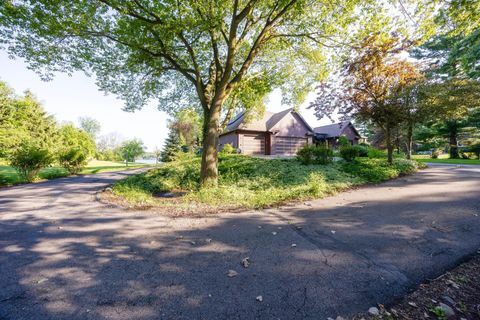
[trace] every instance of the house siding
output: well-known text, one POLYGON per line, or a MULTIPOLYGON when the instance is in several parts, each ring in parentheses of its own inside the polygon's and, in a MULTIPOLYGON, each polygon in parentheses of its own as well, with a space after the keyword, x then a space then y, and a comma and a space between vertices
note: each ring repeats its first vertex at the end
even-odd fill
POLYGON ((350 125, 346 127, 342 133, 342 135, 346 136, 346 137, 353 145, 358 144, 359 140, 359 138, 356 134, 351 124, 350 125))
MULTIPOLYGON (((290 112, 275 125, 271 130, 274 133, 271 138, 271 154, 280 155, 285 154, 283 145, 285 144, 285 137, 292 137, 292 140, 299 140, 295 138, 301 138, 305 139, 305 143, 311 143, 311 139, 308 139, 307 135, 310 131, 297 114, 290 112)), ((288 155, 292 155, 289 152, 288 155)))
POLYGON ((238 149, 238 134, 235 132, 231 132, 220 136, 219 139, 219 150, 222 150, 224 145, 227 144, 231 144, 234 148, 238 149))

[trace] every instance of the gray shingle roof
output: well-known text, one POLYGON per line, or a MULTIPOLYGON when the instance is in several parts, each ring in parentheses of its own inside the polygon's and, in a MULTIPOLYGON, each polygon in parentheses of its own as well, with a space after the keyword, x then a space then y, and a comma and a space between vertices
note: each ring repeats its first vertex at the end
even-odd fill
POLYGON ((314 132, 319 134, 323 134, 327 135, 327 137, 340 137, 343 131, 350 123, 350 121, 343 121, 343 122, 322 126, 314 128, 314 132))

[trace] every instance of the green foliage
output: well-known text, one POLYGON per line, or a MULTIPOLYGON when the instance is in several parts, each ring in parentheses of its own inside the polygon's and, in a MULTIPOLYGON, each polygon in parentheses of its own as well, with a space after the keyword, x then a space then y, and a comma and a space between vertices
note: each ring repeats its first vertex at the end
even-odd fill
POLYGON ((60 153, 59 158, 60 165, 66 169, 67 169, 70 174, 77 174, 87 165, 88 159, 88 153, 83 149, 79 147, 74 147, 63 151, 60 153))
POLYGON ((228 143, 224 145, 223 146, 223 147, 221 151, 224 154, 233 154, 237 153, 237 151, 233 146, 233 145, 228 143))
POLYGON ((142 141, 139 139, 133 139, 131 140, 126 141, 121 145, 120 150, 120 152, 127 163, 130 162, 135 162, 135 159, 145 153, 145 148, 142 141))
POLYGON ((437 319, 438 320, 445 320, 447 319, 446 312, 442 307, 438 306, 431 308, 428 310, 435 315, 437 319))
POLYGON ((366 144, 357 144, 356 147, 358 151, 358 156, 361 157, 368 157, 368 153, 370 149, 370 147, 366 144))
POLYGON ((351 162, 343 162, 343 169, 344 171, 361 178, 366 182, 371 182, 376 183, 384 181, 404 175, 414 173, 418 168, 418 163, 414 161, 401 159, 394 159, 393 163, 389 164, 385 159, 370 159, 358 158, 357 161, 351 162))
POLYGON ((180 138, 176 130, 172 129, 170 129, 169 134, 165 142, 161 155, 161 161, 164 162, 169 162, 174 161, 178 153, 182 152, 180 138))
POLYGON ((142 205, 173 205, 167 200, 155 196, 167 192, 186 192, 185 196, 175 200, 174 205, 203 204, 215 207, 224 207, 229 208, 238 207, 257 208, 266 207, 287 201, 309 199, 322 197, 361 183, 382 181, 415 171, 417 167, 416 162, 405 160, 395 160, 392 166, 388 165, 385 159, 380 160, 360 159, 353 163, 322 165, 310 165, 306 166, 293 159, 262 159, 239 155, 219 155, 219 186, 214 188, 200 188, 199 168, 201 159, 184 153, 181 161, 168 163, 156 169, 117 182, 113 187, 114 192, 135 204, 142 205))
POLYGON ((50 152, 47 150, 32 144, 27 144, 23 144, 14 151, 10 158, 10 164, 17 170, 19 174, 25 181, 30 182, 34 181, 39 171, 43 168, 49 165, 53 162, 53 158, 50 152))
POLYGON ((78 149, 85 154, 87 158, 93 156, 96 150, 96 146, 94 141, 90 135, 86 131, 77 128, 71 124, 67 123, 67 124, 62 125, 58 131, 59 133, 59 144, 58 148, 60 153, 68 152, 73 149, 78 149))
POLYGON ((57 141, 57 130, 55 121, 52 117, 47 115, 36 98, 32 93, 27 91, 23 96, 18 96, 8 87, 6 83, 0 81, 0 157, 9 157, 13 152, 23 144, 27 143, 36 145, 40 148, 52 151, 57 141))
POLYGON ((306 165, 315 164, 319 164, 323 165, 331 163, 333 160, 333 151, 329 148, 323 146, 319 146, 308 144, 303 147, 297 152, 297 158, 302 164, 306 165))
POLYGON ((377 148, 370 147, 367 154, 368 158, 375 159, 386 158, 387 156, 386 152, 383 150, 375 149, 377 148))
POLYGON ((339 152, 340 156, 346 161, 350 162, 354 160, 355 160, 355 158, 359 156, 360 152, 358 147, 347 144, 349 145, 344 145, 340 147, 339 152))
POLYGON ((350 142, 346 136, 340 136, 338 139, 338 144, 340 147, 347 146, 351 145, 350 142))

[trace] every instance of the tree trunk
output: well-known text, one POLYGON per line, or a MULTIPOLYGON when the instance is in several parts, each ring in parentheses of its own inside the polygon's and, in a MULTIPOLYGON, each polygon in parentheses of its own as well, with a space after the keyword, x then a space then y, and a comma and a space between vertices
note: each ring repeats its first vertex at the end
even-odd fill
POLYGON ((450 151, 450 158, 454 159, 458 159, 459 158, 458 147, 457 134, 457 130, 455 129, 451 129, 449 137, 450 151))
POLYGON ((200 178, 201 187, 217 186, 218 176, 218 161, 217 150, 219 135, 219 119, 223 100, 218 99, 211 103, 210 109, 205 114, 203 128, 203 145, 200 178))
POLYGON ((388 163, 391 164, 393 163, 393 146, 391 136, 391 128, 388 126, 387 125, 385 132, 386 143, 387 147, 388 163))
POLYGON ((407 151, 406 158, 410 160, 412 159, 412 155, 413 137, 413 124, 411 123, 408 124, 407 135, 407 144, 406 142, 407 151))

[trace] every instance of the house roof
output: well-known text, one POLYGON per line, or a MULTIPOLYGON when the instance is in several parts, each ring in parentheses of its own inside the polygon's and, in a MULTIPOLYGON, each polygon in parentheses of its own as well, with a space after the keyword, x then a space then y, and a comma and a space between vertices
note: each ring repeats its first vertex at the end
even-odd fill
POLYGON ((360 137, 360 135, 353 125, 350 121, 345 121, 328 125, 327 125, 314 128, 314 132, 318 134, 328 135, 326 136, 328 137, 340 137, 347 126, 351 125, 357 135, 360 137))
POLYGON ((228 123, 224 133, 227 133, 239 129, 257 131, 269 131, 288 114, 292 112, 298 115, 301 120, 309 130, 313 132, 313 130, 303 118, 301 115, 295 112, 293 108, 290 108, 277 113, 265 111, 263 116, 259 119, 253 119, 247 123, 245 120, 246 112, 242 112, 237 115, 228 123))

